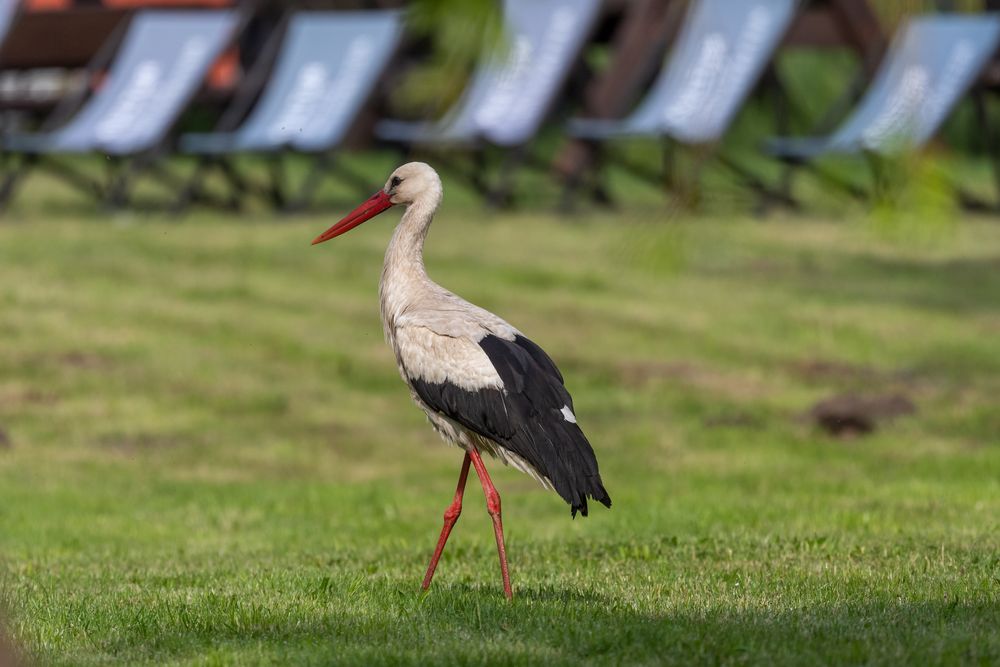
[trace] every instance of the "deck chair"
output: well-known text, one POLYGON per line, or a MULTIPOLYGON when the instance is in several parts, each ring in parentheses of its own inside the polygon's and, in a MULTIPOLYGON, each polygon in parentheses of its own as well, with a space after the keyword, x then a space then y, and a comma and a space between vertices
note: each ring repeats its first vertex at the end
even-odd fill
MULTIPOLYGON (((795 15, 799 0, 691 0, 679 35, 650 91, 630 115, 622 119, 572 119, 567 128, 571 135, 599 146, 613 139, 633 137, 659 138, 663 143, 665 154, 664 173, 658 174, 627 164, 622 165, 645 180, 673 185, 670 160, 676 144, 700 147, 703 156, 712 154, 756 189, 766 191, 766 185, 715 148, 763 74, 795 15)), ((597 160, 590 176, 592 192, 598 200, 607 198, 599 179, 602 160, 597 160)), ((566 201, 581 182, 583 175, 567 183, 566 201)))
POLYGON ((513 171, 522 163, 530 161, 527 147, 552 109, 597 21, 601 7, 601 0, 504 0, 503 13, 507 28, 509 48, 503 60, 490 62, 480 67, 458 102, 441 120, 434 122, 409 122, 385 120, 376 125, 376 134, 379 139, 408 151, 416 147, 436 149, 463 149, 477 159, 472 168, 457 168, 456 173, 466 176, 475 189, 499 205, 511 195, 513 171), (489 186, 484 173, 484 149, 488 146, 499 147, 505 154, 498 186, 489 186))
POLYGON ((765 145, 765 151, 793 166, 810 166, 828 182, 860 197, 867 197, 869 193, 855 185, 821 171, 812 164, 815 159, 828 154, 854 154, 868 156, 878 186, 880 157, 921 148, 933 137, 959 101, 970 89, 1000 45, 1000 14, 936 14, 910 19, 896 36, 872 83, 855 109, 833 133, 825 137, 774 138, 765 145))
POLYGON ((219 169, 230 187, 230 206, 239 206, 241 193, 263 193, 277 206, 300 208, 309 203, 324 174, 336 169, 347 179, 371 185, 337 165, 334 155, 372 93, 382 73, 398 45, 401 33, 401 15, 393 11, 343 12, 296 12, 268 50, 280 51, 273 63, 261 61, 247 79, 271 77, 246 120, 233 130, 234 119, 245 116, 249 102, 259 91, 251 90, 245 99, 234 101, 214 133, 182 135, 180 142, 181 153, 199 156, 199 162, 178 203, 178 209, 201 198, 204 179, 213 168, 219 169), (270 184, 260 188, 235 170, 230 158, 239 153, 271 156, 270 184), (312 157, 312 165, 297 194, 289 199, 285 191, 282 155, 292 150, 312 157))
POLYGON ((211 65, 236 34, 241 18, 233 11, 186 11, 150 10, 135 14, 114 57, 104 83, 67 122, 56 128, 34 134, 7 136, 2 141, 3 149, 15 163, 7 169, 0 190, 0 206, 8 203, 17 186, 33 167, 43 167, 69 183, 104 200, 110 207, 127 204, 134 181, 145 170, 153 168, 177 119, 199 89, 211 65), (93 177, 59 161, 57 155, 99 153, 108 156, 112 171, 106 180, 93 177))

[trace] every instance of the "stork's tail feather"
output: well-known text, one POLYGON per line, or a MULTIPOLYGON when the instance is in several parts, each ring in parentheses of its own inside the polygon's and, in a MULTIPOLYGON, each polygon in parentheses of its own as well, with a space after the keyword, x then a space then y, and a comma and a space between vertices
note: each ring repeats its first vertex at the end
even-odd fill
POLYGON ((574 519, 578 511, 584 517, 588 516, 588 496, 592 499, 604 505, 605 507, 610 508, 612 504, 611 498, 604 487, 602 482, 599 476, 589 479, 590 487, 588 491, 580 493, 575 502, 571 502, 571 514, 574 519))
POLYGON ((571 513, 574 519, 578 511, 584 517, 588 516, 588 498, 598 502, 609 508, 611 507, 611 498, 604 486, 598 468, 597 460, 593 450, 586 437, 576 424, 562 423, 560 431, 561 438, 557 438, 558 446, 554 448, 558 455, 558 463, 549 466, 549 475, 555 489, 571 507, 571 513))

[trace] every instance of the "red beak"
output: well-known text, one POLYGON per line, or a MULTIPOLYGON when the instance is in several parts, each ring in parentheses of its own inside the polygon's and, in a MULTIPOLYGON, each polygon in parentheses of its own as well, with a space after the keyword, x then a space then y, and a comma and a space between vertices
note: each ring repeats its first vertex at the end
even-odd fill
POLYGON ((373 195, 350 213, 312 241, 312 246, 329 240, 347 232, 389 208, 393 205, 388 195, 382 189, 373 195))

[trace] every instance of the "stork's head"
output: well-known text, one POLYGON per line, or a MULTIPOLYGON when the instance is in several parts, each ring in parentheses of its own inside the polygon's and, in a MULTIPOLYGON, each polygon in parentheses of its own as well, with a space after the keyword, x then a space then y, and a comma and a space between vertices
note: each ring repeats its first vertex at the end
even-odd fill
POLYGON ((409 205, 418 202, 426 203, 431 207, 431 211, 436 208, 441 199, 442 189, 440 178, 433 168, 422 162, 410 162, 399 167, 391 174, 384 187, 342 219, 312 241, 313 245, 324 242, 349 231, 391 207, 398 204, 409 205))
POLYGON ((427 164, 422 162, 411 162, 398 167, 391 175, 382 189, 388 196, 392 204, 411 204, 419 198, 425 198, 431 196, 439 199, 442 187, 440 178, 435 170, 427 164))

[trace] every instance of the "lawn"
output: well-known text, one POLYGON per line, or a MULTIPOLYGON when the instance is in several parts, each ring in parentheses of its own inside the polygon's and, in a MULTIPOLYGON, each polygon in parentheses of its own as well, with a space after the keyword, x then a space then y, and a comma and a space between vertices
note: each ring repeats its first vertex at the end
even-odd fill
POLYGON ((972 218, 914 241, 885 233, 861 211, 761 219, 713 213, 669 216, 650 206, 626 215, 591 213, 574 221, 539 212, 490 216, 447 205, 431 233, 427 257, 431 275, 454 291, 505 316, 549 351, 562 367, 615 505, 574 521, 562 501, 513 470, 491 466, 503 503, 515 601, 502 598, 492 531, 475 481, 430 593, 418 589, 462 458, 439 441, 410 400, 382 338, 375 295, 382 255, 396 212, 322 247, 308 244, 331 220, 318 214, 275 224, 258 211, 239 217, 199 213, 180 222, 158 216, 74 214, 71 206, 24 206, 0 223, 0 601, 17 644, 43 664, 733 664, 1000 664, 1000 224, 972 218), (836 438, 813 426, 805 415, 817 400, 848 391, 903 394, 918 408, 865 437, 836 438))

